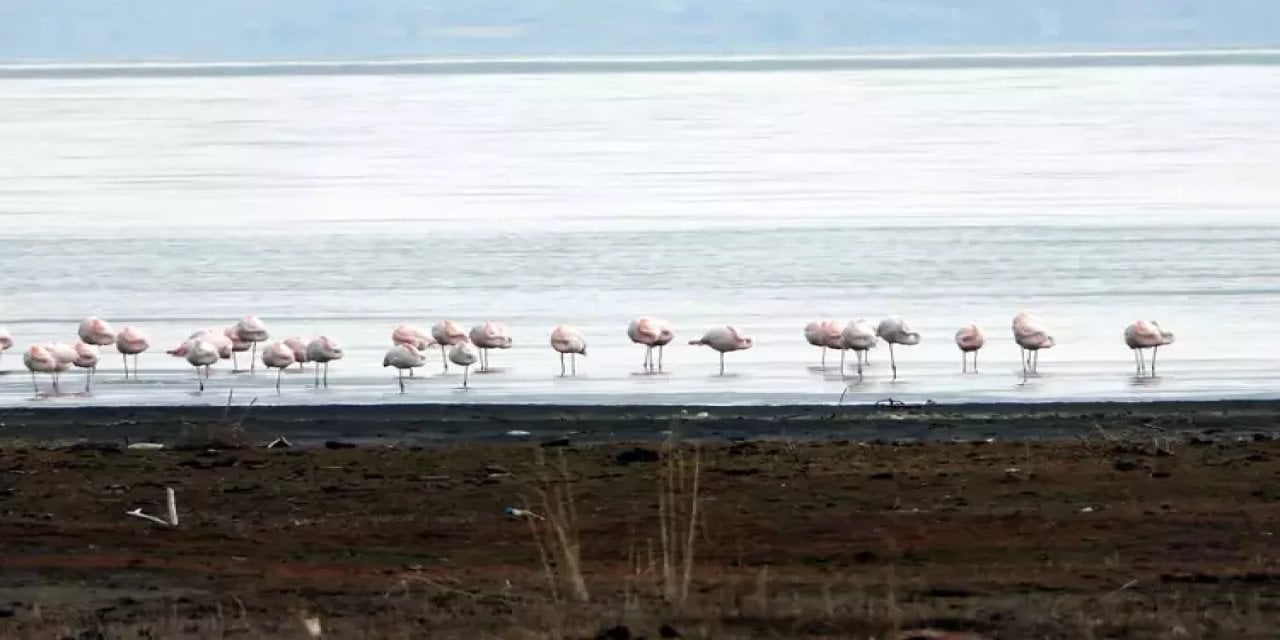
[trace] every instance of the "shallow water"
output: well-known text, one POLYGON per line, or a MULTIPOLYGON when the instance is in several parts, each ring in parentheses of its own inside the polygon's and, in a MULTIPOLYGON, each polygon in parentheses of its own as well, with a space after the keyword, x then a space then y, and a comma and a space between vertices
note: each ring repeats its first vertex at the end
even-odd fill
MULTIPOLYGON (((701 72, 430 75, 0 78, 0 320, 19 344, 0 358, 0 405, 222 402, 232 386, 262 402, 834 402, 847 384, 837 371, 816 371, 819 351, 804 342, 800 329, 811 319, 903 314, 925 336, 921 345, 899 349, 900 382, 888 382, 888 351, 876 349, 866 381, 850 390, 846 403, 891 398, 938 401, 1275 397, 1280 314, 1280 66, 899 69, 701 72), (328 334, 343 342, 349 355, 332 368, 329 390, 310 389, 311 374, 289 374, 278 396, 272 375, 232 375, 224 365, 201 396, 186 363, 162 354, 196 328, 230 323, 247 312, 263 316, 276 336, 328 334), (142 359, 142 382, 123 382, 117 354, 107 353, 93 396, 35 397, 20 354, 29 342, 74 338, 75 323, 89 313, 147 329, 156 343, 142 359), (445 316, 466 324, 498 319, 512 326, 517 346, 492 358, 500 373, 474 376, 470 392, 431 365, 400 395, 391 370, 379 367, 392 327, 404 321, 427 326, 445 316), (1120 331, 1140 316, 1157 319, 1179 337, 1159 358, 1159 379, 1138 382, 1120 331), (1041 355, 1041 377, 1022 382, 1008 320, 1024 308, 1045 318, 1060 345, 1041 355), (639 313, 669 318, 678 330, 662 375, 639 375, 642 350, 626 341, 625 325, 639 313), (682 344, 713 325, 732 322, 756 338, 756 349, 727 355, 727 377, 717 377, 715 353, 682 344), (547 334, 561 321, 579 326, 591 345, 576 378, 562 379, 547 334), (990 335, 977 375, 962 375, 951 333, 968 320, 982 323, 990 335)), ((80 372, 71 372, 64 391, 82 386, 80 372)))

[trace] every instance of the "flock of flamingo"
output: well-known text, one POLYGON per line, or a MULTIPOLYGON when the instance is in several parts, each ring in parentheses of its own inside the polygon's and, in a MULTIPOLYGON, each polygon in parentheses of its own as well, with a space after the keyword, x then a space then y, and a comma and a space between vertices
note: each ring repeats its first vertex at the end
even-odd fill
MULTIPOLYGON (((435 324, 429 331, 409 324, 396 327, 381 365, 396 369, 399 388, 404 393, 404 373, 427 365, 427 350, 438 345, 445 373, 451 363, 463 368, 463 389, 468 388, 470 367, 478 364, 482 372, 490 370, 489 351, 513 347, 511 331, 501 322, 484 322, 465 332, 455 321, 447 320, 435 324)), ((85 391, 90 391, 99 361, 100 348, 113 345, 123 358, 125 379, 130 377, 130 355, 136 380, 138 355, 151 348, 148 335, 129 325, 117 332, 101 318, 91 317, 80 322, 75 344, 56 342, 30 345, 23 354, 24 366, 30 371, 34 390, 39 393, 36 373, 50 375, 54 392, 59 393, 60 375, 74 366, 86 370, 85 391)), ((825 369, 828 349, 841 352, 840 372, 845 373, 845 352, 854 351, 857 377, 861 382, 869 351, 882 340, 888 345, 894 381, 898 373, 893 347, 916 345, 922 338, 900 316, 890 316, 875 324, 863 318, 842 325, 830 319, 811 322, 803 329, 806 342, 822 349, 821 366, 825 369)), ((238 354, 250 350, 250 373, 256 370, 258 343, 269 340, 267 324, 252 314, 225 328, 200 328, 166 354, 184 358, 195 370, 199 388, 203 392, 212 365, 226 359, 232 360, 234 373, 239 371, 238 354)), ((342 348, 330 337, 322 336, 309 340, 296 336, 272 343, 262 349, 261 363, 277 372, 276 388, 279 392, 282 373, 290 367, 314 363, 316 387, 328 386, 328 364, 345 356, 342 348)), ((1154 321, 1140 320, 1124 328, 1124 344, 1134 352, 1137 376, 1155 375, 1155 360, 1159 347, 1171 344, 1175 337, 1154 321), (1143 351, 1151 349, 1149 366, 1143 351)), ((673 326, 668 321, 642 316, 632 321, 625 332, 632 342, 645 347, 643 367, 646 372, 661 371, 664 348, 676 338, 673 326)), ((1024 312, 1013 317, 1012 332, 1020 353, 1024 383, 1029 375, 1038 374, 1038 352, 1056 345, 1042 320, 1024 312)), ((719 354, 719 375, 725 374, 725 353, 753 348, 754 340, 732 325, 713 328, 689 344, 709 347, 719 354)), ((560 356, 561 376, 576 375, 576 356, 588 354, 585 336, 570 326, 559 325, 550 334, 550 346, 560 356)), ((953 338, 962 355, 962 373, 977 372, 977 355, 987 341, 983 328, 972 323, 959 327, 953 338)), ((0 326, 0 354, 14 345, 11 334, 0 326)))

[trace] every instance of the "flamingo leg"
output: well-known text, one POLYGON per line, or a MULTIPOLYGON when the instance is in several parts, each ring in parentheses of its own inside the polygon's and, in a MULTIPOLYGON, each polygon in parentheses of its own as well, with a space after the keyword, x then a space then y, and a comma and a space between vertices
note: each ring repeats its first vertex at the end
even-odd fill
MULTIPOLYGON (((840 372, 842 377, 844 376, 845 370, 846 350, 841 349, 841 353, 840 368, 840 372)), ((824 357, 825 355, 825 347, 824 349, 824 357)), ((824 366, 825 369, 825 363, 824 366)))
POLYGON ((200 366, 195 366, 195 372, 197 376, 198 385, 199 391, 204 392, 204 379, 201 375, 200 366))
POLYGON ((962 351, 962 373, 967 373, 968 361, 968 355, 966 351, 962 351))
POLYGON ((123 365, 124 369, 125 379, 128 380, 129 376, 128 354, 121 353, 122 357, 123 365))
POLYGON ((33 386, 34 392, 38 394, 38 385, 36 380, 35 371, 31 369, 30 373, 33 386))
POLYGON ((464 375, 463 388, 466 389, 468 388, 469 380, 469 365, 464 366, 464 375))
POLYGON ((653 361, 654 363, 653 354, 654 346, 648 345, 646 348, 644 363, 643 367, 646 372, 654 370, 653 361))
POLYGON ((137 380, 138 364, 138 360, 139 354, 134 353, 133 356, 133 362, 134 366, 133 370, 134 374, 134 379, 137 380))
POLYGON ((51 375, 52 377, 53 387, 55 394, 60 394, 59 381, 59 373, 55 371, 51 375))
POLYGON ((1152 378, 1156 377, 1155 364, 1156 358, 1158 351, 1158 346, 1154 346, 1152 350, 1152 354, 1150 368, 1150 374, 1152 378))
MULTIPOLYGON (((318 388, 320 387, 320 367, 318 363, 315 369, 315 387, 318 388)), ((328 363, 325 363, 326 368, 328 363)))
POLYGON ((721 352, 719 355, 720 366, 719 373, 720 377, 724 375, 724 352, 721 352))
POLYGON ((93 368, 87 368, 86 371, 86 378, 85 389, 86 393, 91 391, 92 378, 93 368))
POLYGON ((401 394, 405 392, 404 382, 403 369, 397 369, 398 373, 398 382, 401 394))
POLYGON ((278 371, 276 386, 277 393, 279 394, 281 391, 281 379, 284 369, 285 368, 280 368, 278 371))
POLYGON ((858 363, 857 370, 859 382, 863 382, 863 370, 864 362, 869 354, 865 351, 861 350, 855 354, 858 359, 858 363))
POLYGON ((896 361, 893 348, 893 344, 891 341, 889 344, 889 350, 891 358, 892 380, 896 381, 897 377, 897 372, 896 361))
POLYGON ((1033 362, 1032 367, 1032 371, 1038 375, 1038 355, 1039 349, 1032 351, 1033 362))
MULTIPOLYGON (((827 348, 825 347, 820 347, 821 351, 821 357, 820 364, 821 368, 825 369, 826 363, 827 348)), ((843 358, 843 352, 842 355, 843 358)))
POLYGON ((240 371, 238 365, 238 357, 237 353, 233 349, 232 353, 233 363, 233 373, 240 371))
POLYGON ((324 376, 323 380, 325 388, 329 387, 328 386, 327 377, 329 367, 329 363, 327 362, 326 361, 325 366, 324 376))
POLYGON ((664 353, 665 345, 663 345, 658 347, 658 363, 657 369, 660 373, 663 368, 663 357, 664 353))
POLYGON ((570 360, 571 364, 571 369, 572 375, 576 377, 576 353, 571 354, 570 360))
POLYGON ((978 373, 978 352, 976 349, 973 353, 973 371, 975 374, 978 373))
POLYGON ((1023 380, 1023 384, 1025 384, 1027 380, 1028 372, 1028 367, 1029 359, 1027 356, 1027 350, 1021 347, 1020 352, 1020 361, 1022 366, 1023 380))
POLYGON ((441 342, 440 347, 441 355, 443 367, 443 370, 446 374, 448 371, 448 362, 445 345, 441 342))
POLYGON ((560 377, 565 377, 566 374, 565 355, 564 353, 560 353, 560 358, 561 372, 560 377))
POLYGON ((256 370, 256 346, 257 342, 256 341, 252 343, 251 352, 251 374, 254 374, 256 370))

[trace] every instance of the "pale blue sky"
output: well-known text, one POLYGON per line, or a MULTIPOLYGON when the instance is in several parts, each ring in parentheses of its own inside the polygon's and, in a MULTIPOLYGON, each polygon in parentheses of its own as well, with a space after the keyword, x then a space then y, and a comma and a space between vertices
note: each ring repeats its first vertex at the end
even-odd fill
POLYGON ((633 0, 220 0, 209 2, 170 0, 0 0, 0 59, 115 60, 144 59, 231 60, 256 59, 338 59, 441 56, 643 53, 795 53, 868 49, 1141 48, 1254 47, 1280 45, 1280 0, 652 0, 644 3, 633 0))

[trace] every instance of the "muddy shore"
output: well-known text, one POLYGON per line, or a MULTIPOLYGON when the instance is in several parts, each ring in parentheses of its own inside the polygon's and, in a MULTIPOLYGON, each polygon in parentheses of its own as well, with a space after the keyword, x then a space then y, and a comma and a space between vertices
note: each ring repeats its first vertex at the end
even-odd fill
POLYGON ((755 438, 948 441, 958 439, 1045 440, 1079 438, 1097 433, 1099 429, 1141 434, 1244 436, 1272 432, 1280 426, 1280 401, 1254 401, 1119 403, 900 404, 888 399, 875 405, 707 406, 620 405, 616 406, 475 404, 252 406, 239 401, 227 406, 0 408, 0 438, 57 442, 81 440, 174 442, 192 431, 232 423, 262 437, 284 436, 301 447, 339 438, 365 443, 420 445, 453 442, 509 442, 515 439, 537 440, 570 436, 580 443, 663 440, 675 417, 685 437, 715 439, 755 438))
POLYGON ((1280 614, 1280 444, 1275 403, 1175 403, 1121 406, 844 408, 723 409, 352 407, 307 411, 257 407, 236 427, 241 411, 160 410, 4 411, 0 461, 0 638, 308 638, 304 620, 319 620, 329 638, 562 638, 625 637, 746 638, 890 638, 926 628, 986 638, 1274 638, 1280 614), (577 603, 574 583, 556 556, 557 491, 572 494, 586 603, 577 603), (124 514, 136 508, 163 517, 165 487, 174 488, 181 522, 174 529, 124 514), (686 597, 671 598, 669 575, 683 582, 683 564, 668 575, 664 558, 679 556, 692 549, 686 597), (478 431, 500 440, 512 429, 531 432, 520 442, 463 441, 478 431), (183 449, 131 450, 122 441, 154 438, 183 449), (695 417, 675 423, 687 442, 660 442, 680 409, 695 417), (261 445, 280 434, 315 446, 267 449, 261 445), (506 507, 525 508, 547 519, 508 518, 506 507), (662 492, 663 478, 684 478, 680 489, 662 492))

